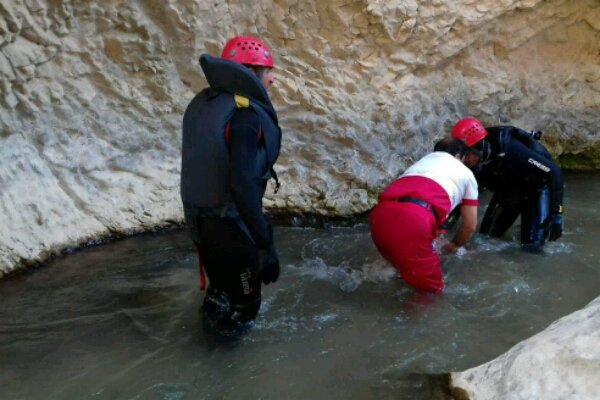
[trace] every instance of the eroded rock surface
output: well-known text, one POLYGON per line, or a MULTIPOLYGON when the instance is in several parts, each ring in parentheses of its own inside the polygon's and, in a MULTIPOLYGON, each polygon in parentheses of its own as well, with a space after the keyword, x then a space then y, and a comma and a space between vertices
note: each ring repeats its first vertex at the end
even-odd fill
MULTIPOLYGON (((284 186, 275 196, 270 190, 264 205, 272 209, 342 215, 366 211, 374 204, 378 190, 430 149, 434 140, 444 136, 455 120, 466 115, 478 116, 485 124, 511 123, 527 129, 544 129, 544 139, 554 153, 577 163, 572 155, 597 148, 600 128, 600 3, 596 0, 440 0, 421 2, 414 0, 299 1, 293 0, 221 1, 187 0, 152 1, 148 0, 73 1, 67 0, 13 0, 0 2, 0 276, 27 261, 40 260, 52 252, 110 232, 123 232, 183 221, 178 193, 181 116, 189 99, 205 85, 197 60, 202 51, 217 55, 226 39, 235 34, 255 34, 265 39, 275 51, 278 81, 272 93, 285 135, 278 171, 284 186)), ((597 167, 600 159, 588 157, 586 167, 597 167)))
MULTIPOLYGON (((57 250, 114 232, 125 232, 183 221, 178 192, 181 118, 187 102, 205 85, 197 60, 202 51, 217 55, 227 39, 236 34, 255 34, 266 40, 275 51, 278 82, 271 93, 285 133, 278 171, 284 186, 276 195, 269 191, 265 204, 270 209, 337 215, 365 212, 375 203, 377 191, 430 149, 434 140, 445 135, 456 119, 472 114, 488 125, 506 123, 544 132, 544 142, 567 166, 595 168, 600 166, 600 8, 598 0, 392 0, 270 0, 209 2, 204 0, 114 0, 100 1, 42 0, 1 0, 0 7, 0 276, 29 263, 39 261, 57 250)), ((561 320, 491 363, 453 376, 456 391, 472 399, 598 399, 600 299, 583 310, 561 320)))
POLYGON ((490 362, 466 371, 451 374, 451 385, 456 398, 462 400, 495 400, 499 399, 516 400, 563 400, 567 399, 588 400, 596 400, 600 398, 600 389, 598 382, 600 365, 600 297, 584 308, 555 322, 542 332, 516 345, 505 354, 490 362))

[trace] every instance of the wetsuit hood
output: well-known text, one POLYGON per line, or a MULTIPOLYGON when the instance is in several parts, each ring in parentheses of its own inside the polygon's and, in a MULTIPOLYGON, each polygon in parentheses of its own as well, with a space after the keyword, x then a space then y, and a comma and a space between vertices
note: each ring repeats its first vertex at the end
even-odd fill
POLYGON ((277 117, 267 92, 264 86, 255 74, 247 67, 239 63, 224 59, 211 56, 207 54, 201 54, 199 61, 210 87, 216 90, 240 95, 251 98, 263 107, 277 123, 277 117))

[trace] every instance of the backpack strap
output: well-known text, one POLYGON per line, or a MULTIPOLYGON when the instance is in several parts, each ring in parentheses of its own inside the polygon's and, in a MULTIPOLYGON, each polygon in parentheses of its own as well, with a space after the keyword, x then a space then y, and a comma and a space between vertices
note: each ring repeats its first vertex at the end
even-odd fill
MULTIPOLYGON (((234 95, 234 100, 236 105, 236 109, 245 109, 250 108, 250 101, 248 97, 240 96, 242 95, 234 95)), ((226 143, 229 144, 230 138, 230 125, 231 125, 230 121, 227 121, 224 132, 225 138, 226 143)), ((259 126, 258 141, 262 140, 262 130, 259 126)))
MULTIPOLYGON (((250 102, 249 98, 238 94, 233 96, 237 109, 245 109, 250 107, 250 102)), ((275 186, 274 193, 277 193, 281 185, 278 178, 277 174, 272 166, 270 170, 271 177, 275 180, 275 186)), ((229 120, 225 127, 224 134, 226 143, 229 144, 230 138, 230 126, 231 124, 229 120)), ((262 128, 263 127, 259 126, 258 138, 258 142, 262 141, 263 135, 262 128)))

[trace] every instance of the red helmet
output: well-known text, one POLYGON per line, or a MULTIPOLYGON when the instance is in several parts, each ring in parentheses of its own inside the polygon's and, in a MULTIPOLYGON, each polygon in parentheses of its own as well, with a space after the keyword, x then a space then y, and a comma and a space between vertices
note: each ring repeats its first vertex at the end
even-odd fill
POLYGON ((461 140, 469 147, 474 145, 483 139, 487 136, 487 132, 479 120, 470 117, 459 120, 454 126, 451 131, 451 137, 461 140))
POLYGON ((273 68, 273 61, 272 54, 269 48, 264 42, 257 38, 250 36, 236 36, 227 42, 222 51, 222 58, 234 61, 241 64, 273 68))

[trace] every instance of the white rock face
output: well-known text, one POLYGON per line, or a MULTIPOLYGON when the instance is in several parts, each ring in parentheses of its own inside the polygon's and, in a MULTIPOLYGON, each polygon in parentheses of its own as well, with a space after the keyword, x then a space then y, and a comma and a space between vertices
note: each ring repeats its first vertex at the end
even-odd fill
POLYGON ((282 154, 276 167, 284 187, 275 195, 269 191, 264 205, 271 209, 341 215, 367 211, 375 202, 378 191, 412 162, 430 150, 435 139, 445 136, 455 120, 471 114, 487 124, 510 123, 529 129, 544 129, 546 142, 556 155, 595 150, 599 145, 600 117, 600 3, 596 0, 392 0, 321 1, 273 0, 238 1, 174 0, 159 1, 139 0, 81 1, 65 0, 1 0, 0 9, 0 276, 27 262, 41 260, 58 249, 112 232, 123 232, 183 221, 179 199, 180 127, 185 105, 205 84, 197 59, 203 51, 217 56, 226 39, 236 34, 254 34, 265 39, 275 52, 278 80, 271 94, 285 133, 282 154))
POLYGON ((490 362, 469 370, 451 375, 451 384, 453 392, 458 400, 470 399, 475 400, 595 400, 600 399, 600 388, 598 384, 600 376, 600 304, 599 297, 584 308, 555 322, 542 332, 516 345, 505 354, 490 362))
MULTIPOLYGON (((220 0, 115 0, 95 1, 51 0, 0 0, 0 276, 29 263, 39 261, 56 251, 110 233, 144 229, 184 220, 179 200, 180 126, 185 105, 205 84, 197 59, 202 52, 218 55, 225 41, 235 34, 254 34, 264 39, 275 52, 278 82, 271 93, 284 131, 283 149, 277 168, 284 187, 276 194, 269 191, 264 205, 272 209, 340 215, 364 212, 374 205, 378 191, 411 163, 430 150, 435 139, 442 138, 457 119, 473 114, 487 125, 507 123, 545 132, 544 139, 555 155, 590 153, 585 166, 600 167, 600 101, 600 2, 596 0, 325 0, 220 0)), ((547 331, 521 344, 494 362, 453 376, 453 382, 473 399, 599 399, 600 303, 598 299, 587 308, 552 325, 547 331)))

